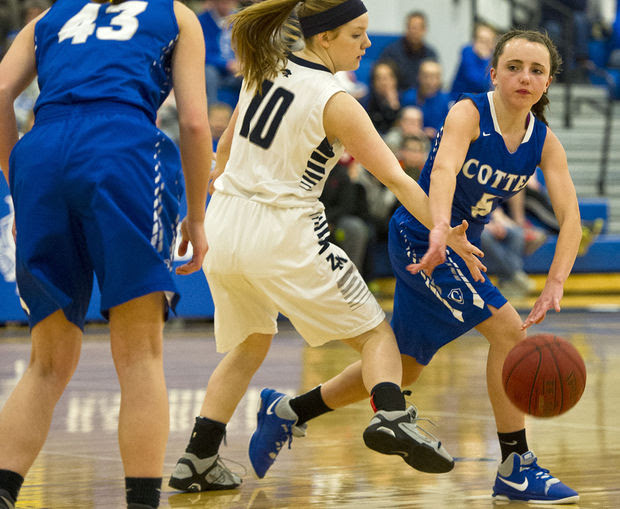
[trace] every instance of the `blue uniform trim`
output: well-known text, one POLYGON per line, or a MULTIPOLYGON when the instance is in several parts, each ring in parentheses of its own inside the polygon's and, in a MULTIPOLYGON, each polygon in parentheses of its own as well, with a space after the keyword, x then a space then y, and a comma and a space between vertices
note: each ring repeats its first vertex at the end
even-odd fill
MULTIPOLYGON (((388 247, 390 259, 396 278, 396 286, 392 324, 401 352, 410 355, 422 364, 427 364, 438 349, 470 330, 491 316, 490 306, 501 308, 507 301, 484 273, 484 282, 474 281, 464 261, 448 248, 447 261, 435 269, 431 278, 422 273, 413 276, 405 267, 420 260, 428 248, 428 230, 403 207, 399 207, 390 221, 388 247)), ((486 94, 463 94, 460 100, 471 100, 480 112, 480 136, 471 143, 462 168, 458 175, 452 209, 451 223, 454 227, 466 219, 470 226, 467 232, 469 241, 479 246, 480 235, 493 209, 523 188, 539 164, 548 127, 531 114, 522 143, 513 154, 508 151, 498 126, 492 102, 492 93, 486 94)), ((420 186, 428 193, 434 159, 442 139, 440 131, 420 177, 420 186)))

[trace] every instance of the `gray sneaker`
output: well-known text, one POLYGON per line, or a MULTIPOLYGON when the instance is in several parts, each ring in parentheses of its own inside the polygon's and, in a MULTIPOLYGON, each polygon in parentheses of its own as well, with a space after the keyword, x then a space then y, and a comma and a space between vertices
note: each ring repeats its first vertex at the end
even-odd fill
POLYGON ((371 449, 383 454, 400 455, 407 464, 420 471, 431 473, 443 473, 452 470, 454 466, 454 460, 434 436, 418 426, 418 421, 428 419, 421 419, 417 417, 417 409, 412 405, 405 411, 379 411, 375 413, 363 435, 365 444, 371 449))
POLYGON ((15 502, 7 491, 3 489, 0 489, 0 509, 15 509, 15 502))
POLYGON ((234 489, 240 485, 242 481, 240 477, 225 466, 219 455, 216 455, 202 459, 191 453, 186 452, 178 461, 169 481, 169 486, 180 491, 191 492, 234 489))

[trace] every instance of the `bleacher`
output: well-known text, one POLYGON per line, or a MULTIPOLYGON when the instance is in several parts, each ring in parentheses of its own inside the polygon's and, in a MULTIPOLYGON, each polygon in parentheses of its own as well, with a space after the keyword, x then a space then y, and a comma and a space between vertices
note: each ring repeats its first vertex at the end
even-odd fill
MULTIPOLYGON (((620 132, 616 133, 612 130, 608 164, 609 170, 605 196, 599 196, 598 182, 605 122, 602 110, 593 105, 603 105, 609 95, 604 82, 594 76, 592 84, 571 86, 572 124, 570 128, 564 127, 565 85, 555 82, 549 90, 551 105, 547 117, 553 130, 565 146, 572 177, 578 194, 582 219, 589 221, 599 218, 606 220, 603 230, 585 255, 576 260, 573 273, 599 273, 620 272, 620 221, 620 144, 620 132)), ((372 46, 368 49, 356 74, 358 79, 368 84, 371 68, 387 44, 398 39, 398 35, 370 34, 372 46)), ((525 270, 532 274, 545 274, 550 266, 555 248, 556 239, 552 235, 538 250, 525 259, 525 270)), ((372 277, 379 277, 392 275, 385 244, 371 247, 372 277)), ((606 57, 598 54, 605 50, 599 45, 593 43, 593 52, 597 57, 595 62, 601 66, 606 57)), ((620 108, 616 108, 613 120, 613 125, 620 125, 620 108)))

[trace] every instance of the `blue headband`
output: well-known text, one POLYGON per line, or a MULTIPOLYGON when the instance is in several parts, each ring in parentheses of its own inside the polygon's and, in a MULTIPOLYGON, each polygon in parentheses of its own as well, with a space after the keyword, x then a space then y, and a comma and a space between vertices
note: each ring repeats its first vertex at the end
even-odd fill
POLYGON ((334 29, 345 24, 367 12, 366 8, 361 0, 346 0, 334 7, 316 14, 299 18, 299 20, 304 37, 308 38, 319 33, 334 29))

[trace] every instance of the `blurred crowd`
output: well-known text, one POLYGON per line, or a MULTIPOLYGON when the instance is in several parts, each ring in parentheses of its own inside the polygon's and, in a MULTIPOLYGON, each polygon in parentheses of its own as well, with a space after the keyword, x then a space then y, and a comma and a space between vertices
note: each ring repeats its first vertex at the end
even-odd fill
MULTIPOLYGON (((377 130, 394 153, 405 172, 417 179, 424 165, 431 145, 442 125, 449 109, 462 93, 481 93, 491 90, 489 67, 498 30, 490 24, 479 22, 474 27, 470 42, 462 47, 458 66, 450 83, 446 83, 439 51, 427 42, 428 18, 422 10, 415 10, 405 16, 402 36, 385 47, 372 66, 369 83, 359 82, 354 73, 337 73, 337 79, 364 106, 377 130)), ((373 256, 385 256, 388 221, 399 204, 395 196, 352 158, 345 155, 327 179, 322 198, 332 233, 332 240, 345 250, 367 279, 375 278, 373 256)), ((534 177, 526 190, 507 210, 495 213, 481 240, 489 273, 497 276, 500 288, 507 294, 528 294, 534 285, 523 270, 523 256, 532 253, 545 242, 547 236, 557 234, 550 203, 542 180, 534 177)), ((232 114, 240 88, 239 67, 232 46, 226 17, 253 0, 206 0, 193 5, 203 29, 206 50, 205 67, 210 122, 214 141, 214 149, 232 114)), ((620 23, 616 20, 617 0, 557 0, 572 14, 570 35, 565 30, 567 19, 544 2, 540 3, 538 24, 547 30, 563 53, 566 67, 578 71, 588 68, 588 42, 593 38, 606 38, 610 45, 620 46, 620 23)), ((0 54, 6 50, 20 28, 50 6, 50 0, 0 0, 0 54)), ((38 94, 36 79, 14 103, 20 133, 26 132, 34 122, 32 110, 38 94)), ((178 121, 174 97, 172 92, 159 111, 158 126, 174 141, 178 141, 178 121)), ((602 223, 585 225, 581 255, 600 231, 602 223)), ((293 26, 287 36, 292 48, 301 41, 293 26)))

